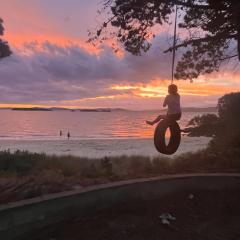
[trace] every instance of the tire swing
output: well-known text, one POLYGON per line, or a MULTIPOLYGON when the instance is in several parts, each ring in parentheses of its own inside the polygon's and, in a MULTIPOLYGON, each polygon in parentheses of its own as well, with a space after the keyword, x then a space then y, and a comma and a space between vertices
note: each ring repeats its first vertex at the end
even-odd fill
POLYGON ((154 144, 156 148, 160 153, 168 155, 174 154, 177 150, 180 144, 181 140, 181 131, 179 126, 177 122, 172 120, 165 119, 161 121, 160 121, 155 130, 154 137, 154 144), (168 144, 166 144, 166 140, 165 138, 166 132, 169 127, 170 131, 170 139, 168 144))
MULTIPOLYGON (((162 119, 158 124, 155 130, 154 135, 154 144, 157 150, 158 151, 163 154, 169 155, 174 154, 177 150, 180 144, 181 140, 181 132, 180 128, 178 124, 175 120, 169 119, 162 119), (170 129, 170 139, 168 144, 166 144, 165 136, 168 128, 170 129)), ((176 14, 175 18, 174 35, 173 47, 172 66, 172 79, 171 83, 173 83, 174 77, 175 54, 176 38, 177 17, 177 12, 178 10, 176 5, 176 14)))

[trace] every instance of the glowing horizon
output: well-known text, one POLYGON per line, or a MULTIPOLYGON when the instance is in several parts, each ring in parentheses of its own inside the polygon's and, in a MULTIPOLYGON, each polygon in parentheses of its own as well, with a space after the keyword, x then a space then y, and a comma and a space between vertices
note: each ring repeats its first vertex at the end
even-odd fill
MULTIPOLYGON (((153 43, 153 47, 147 54, 140 57, 133 56, 128 53, 114 53, 108 45, 93 46, 87 43, 87 29, 93 29, 101 21, 96 19, 96 12, 99 7, 97 0, 91 1, 84 0, 80 3, 72 0, 68 3, 62 0, 58 0, 58 5, 55 0, 50 3, 46 0, 36 1, 25 0, 20 3, 16 0, 12 0, 11 4, 5 1, 2 6, 2 14, 5 30, 4 40, 8 41, 13 51, 13 55, 0 62, 0 88, 2 92, 0 99, 0 107, 54 107, 81 108, 116 107, 135 109, 143 109, 158 108, 167 92, 167 86, 170 82, 170 74, 171 54, 165 56, 159 49, 159 41, 166 49, 166 43, 160 41, 166 35, 163 31, 153 43)), ((240 91, 240 72, 237 64, 233 69, 226 67, 221 71, 210 75, 202 76, 191 84, 187 81, 176 81, 182 98, 183 106, 213 106, 217 104, 217 99, 226 93, 240 91)))

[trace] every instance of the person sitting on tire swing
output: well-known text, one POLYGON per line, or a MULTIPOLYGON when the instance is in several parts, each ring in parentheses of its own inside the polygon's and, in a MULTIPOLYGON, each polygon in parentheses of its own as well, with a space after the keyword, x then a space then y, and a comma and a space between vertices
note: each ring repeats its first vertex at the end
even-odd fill
POLYGON ((168 86, 168 91, 169 95, 166 96, 164 101, 163 103, 163 107, 168 107, 166 115, 160 115, 155 119, 152 121, 148 121, 147 119, 146 123, 150 125, 153 125, 157 123, 161 120, 164 119, 176 121, 180 120, 182 114, 181 110, 180 101, 180 96, 178 93, 178 89, 176 85, 174 84, 172 84, 168 86))

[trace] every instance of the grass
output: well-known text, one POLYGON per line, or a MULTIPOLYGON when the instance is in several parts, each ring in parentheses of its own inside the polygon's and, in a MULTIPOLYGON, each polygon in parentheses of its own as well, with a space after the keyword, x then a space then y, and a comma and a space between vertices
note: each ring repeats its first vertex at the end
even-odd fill
POLYGON ((167 174, 217 172, 240 172, 240 157, 226 157, 221 154, 215 154, 207 149, 194 153, 189 153, 183 154, 173 159, 170 159, 165 157, 151 158, 139 156, 106 157, 101 159, 91 159, 69 156, 48 156, 44 154, 31 153, 26 151, 16 151, 14 154, 7 151, 0 152, 0 189, 1 193, 0 200, 0 204, 12 201, 39 196, 45 194, 62 191, 76 189, 91 185, 116 181, 136 178, 157 176, 167 174))

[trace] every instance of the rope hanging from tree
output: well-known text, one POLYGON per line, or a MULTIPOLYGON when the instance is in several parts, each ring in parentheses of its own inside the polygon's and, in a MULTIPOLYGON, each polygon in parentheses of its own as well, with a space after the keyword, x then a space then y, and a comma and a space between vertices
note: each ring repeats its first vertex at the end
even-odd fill
MULTIPOLYGON (((155 130, 154 137, 154 144, 156 148, 160 153, 168 155, 174 154, 177 150, 180 144, 181 140, 181 132, 180 128, 178 124, 175 120, 165 119, 161 121, 160 121, 157 126, 155 130), (168 144, 166 144, 165 136, 168 128, 170 129, 170 139, 168 144)), ((176 38, 177 18, 177 12, 178 10, 176 5, 176 11, 174 29, 173 51, 172 62, 172 75, 171 84, 173 84, 174 78, 175 57, 176 48, 176 38)))
POLYGON ((173 49, 172 64, 172 77, 171 84, 173 84, 174 78, 174 74, 175 60, 175 56, 176 48, 175 50, 176 44, 176 37, 177 21, 177 14, 178 10, 176 5, 175 21, 174 28, 174 36, 173 45, 173 49))

